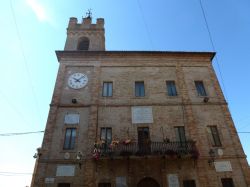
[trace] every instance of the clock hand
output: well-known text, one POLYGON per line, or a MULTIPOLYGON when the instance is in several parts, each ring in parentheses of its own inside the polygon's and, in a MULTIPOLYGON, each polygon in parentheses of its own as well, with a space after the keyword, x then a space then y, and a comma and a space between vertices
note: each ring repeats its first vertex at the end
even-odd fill
POLYGON ((85 77, 86 76, 83 76, 78 79, 79 80, 85 77))
POLYGON ((73 78, 76 82, 80 82, 79 79, 73 78))

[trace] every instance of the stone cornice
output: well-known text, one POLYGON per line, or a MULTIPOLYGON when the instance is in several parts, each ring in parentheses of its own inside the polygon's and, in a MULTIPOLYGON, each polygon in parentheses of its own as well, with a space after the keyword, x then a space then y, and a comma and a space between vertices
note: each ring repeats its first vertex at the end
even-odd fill
POLYGON ((83 58, 100 57, 98 58, 107 57, 135 57, 139 57, 148 58, 153 57, 174 58, 181 59, 186 58, 184 59, 191 58, 206 58, 211 61, 214 57, 216 53, 214 52, 195 52, 175 51, 56 51, 56 54, 59 62, 60 62, 62 58, 68 58, 66 57, 75 58, 83 58))

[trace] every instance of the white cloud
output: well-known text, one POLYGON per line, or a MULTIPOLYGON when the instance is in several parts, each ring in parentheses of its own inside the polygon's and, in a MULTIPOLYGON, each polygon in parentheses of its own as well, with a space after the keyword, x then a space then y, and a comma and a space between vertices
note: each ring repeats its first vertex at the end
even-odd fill
POLYGON ((50 19, 47 12, 46 11, 45 7, 36 0, 26 0, 26 4, 30 7, 35 14, 39 21, 48 22, 50 22, 50 19))

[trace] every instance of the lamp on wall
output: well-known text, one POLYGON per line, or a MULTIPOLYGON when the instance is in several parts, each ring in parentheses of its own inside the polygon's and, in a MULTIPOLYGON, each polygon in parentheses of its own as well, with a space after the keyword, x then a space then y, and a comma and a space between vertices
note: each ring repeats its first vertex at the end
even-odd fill
POLYGON ((37 148, 37 152, 34 154, 33 158, 37 159, 37 158, 41 157, 42 153, 41 152, 41 148, 37 148))
POLYGON ((76 156, 76 159, 79 165, 80 170, 81 168, 82 163, 81 162, 83 155, 81 151, 79 151, 76 156))
POLYGON ((76 104, 77 103, 77 99, 73 98, 72 101, 73 104, 76 104))
POLYGON ((208 161, 208 163, 211 167, 212 162, 213 164, 215 160, 215 151, 212 149, 211 148, 209 152, 210 158, 208 161))
POLYGON ((204 97, 203 102, 206 103, 209 101, 209 97, 204 97))

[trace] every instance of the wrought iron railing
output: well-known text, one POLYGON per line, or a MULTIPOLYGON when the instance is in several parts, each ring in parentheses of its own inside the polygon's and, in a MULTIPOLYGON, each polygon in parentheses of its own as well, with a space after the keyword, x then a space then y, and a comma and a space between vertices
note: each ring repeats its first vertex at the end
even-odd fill
POLYGON ((158 155, 165 155, 171 157, 176 157, 189 156, 194 158, 198 158, 199 154, 195 145, 195 141, 188 141, 184 142, 154 142, 142 143, 132 142, 127 144, 123 143, 112 144, 108 145, 104 143, 100 145, 95 145, 95 149, 97 150, 100 157, 111 156, 131 156, 158 155))

